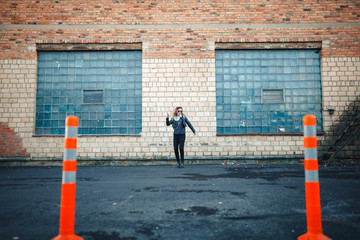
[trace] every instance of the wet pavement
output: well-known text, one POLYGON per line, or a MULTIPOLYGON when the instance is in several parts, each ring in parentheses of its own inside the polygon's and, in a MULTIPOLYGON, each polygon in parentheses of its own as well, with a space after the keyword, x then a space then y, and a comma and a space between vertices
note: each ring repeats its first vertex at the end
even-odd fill
MULTIPOLYGON (((183 239, 295 239, 306 232, 306 220, 303 165, 186 165, 183 170, 171 165, 163 166, 87 166, 78 167, 77 180, 75 233, 87 240, 183 239)), ((62 167, 0 167, 0 239, 29 239, 33 240, 50 239, 58 235, 62 167)), ((360 167, 320 167, 320 178, 323 234, 334 239, 359 239, 360 231, 360 167)))

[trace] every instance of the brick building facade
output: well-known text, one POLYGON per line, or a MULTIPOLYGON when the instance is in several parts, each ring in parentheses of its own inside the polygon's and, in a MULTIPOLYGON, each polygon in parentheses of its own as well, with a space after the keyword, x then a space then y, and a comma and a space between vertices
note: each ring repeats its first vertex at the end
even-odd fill
MULTIPOLYGON (((0 158, 61 159, 63 153, 62 116, 79 113, 81 133, 77 154, 84 159, 167 159, 173 157, 172 130, 165 125, 166 113, 181 105, 197 131, 196 137, 188 131, 185 150, 188 158, 201 159, 231 157, 261 158, 298 156, 302 154, 302 139, 300 117, 309 113, 319 117, 319 133, 326 133, 333 122, 360 93, 360 4, 356 1, 278 1, 222 1, 218 0, 154 1, 125 1, 121 0, 87 1, 8 0, 1 2, 0 39, 0 158), (278 94, 280 103, 266 103, 265 94, 278 94), (87 93, 100 101, 94 104, 85 101, 87 93), (298 87, 290 85, 299 81, 306 81, 298 87), (328 109, 335 109, 334 115, 330 116, 328 109), (312 105, 314 95, 318 105, 312 105), (271 84, 274 80, 280 84, 271 84)), ((359 151, 359 136, 347 150, 351 157, 359 151)))

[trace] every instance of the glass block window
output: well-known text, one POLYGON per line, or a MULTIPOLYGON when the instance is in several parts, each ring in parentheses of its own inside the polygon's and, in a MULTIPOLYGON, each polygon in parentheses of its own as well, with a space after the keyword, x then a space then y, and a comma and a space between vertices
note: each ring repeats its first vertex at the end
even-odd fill
POLYGON ((142 51, 59 51, 61 52, 38 52, 38 72, 35 135, 63 135, 65 131, 65 120, 67 115, 74 115, 79 117, 79 135, 136 135, 140 134, 142 127, 142 51))
POLYGON ((217 118, 217 134, 247 134, 270 133, 291 133, 302 132, 302 117, 307 114, 314 114, 317 118, 317 130, 322 131, 322 103, 320 63, 320 54, 318 50, 216 50, 216 96, 217 118))

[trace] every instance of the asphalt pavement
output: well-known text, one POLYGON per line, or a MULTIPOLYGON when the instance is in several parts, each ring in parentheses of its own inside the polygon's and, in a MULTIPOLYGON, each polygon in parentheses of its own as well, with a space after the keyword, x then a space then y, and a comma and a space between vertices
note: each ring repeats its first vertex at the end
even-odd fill
MULTIPOLYGON (((154 166, 78 166, 77 178, 75 233, 87 240, 129 240, 152 239, 211 240, 232 239, 295 239, 307 231, 305 204, 304 170, 302 164, 284 165, 187 165, 181 170, 172 165, 154 166)), ((62 167, 0 167, 0 240, 34 240, 51 239, 59 234, 59 223, 62 167)), ((360 167, 319 167, 323 233, 330 238, 342 240, 351 239, 359 239, 360 231, 360 167)))

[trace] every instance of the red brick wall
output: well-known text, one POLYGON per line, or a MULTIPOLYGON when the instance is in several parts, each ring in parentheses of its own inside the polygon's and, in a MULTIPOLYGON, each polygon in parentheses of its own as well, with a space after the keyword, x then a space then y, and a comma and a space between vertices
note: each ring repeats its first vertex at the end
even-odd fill
POLYGON ((143 51, 143 58, 208 58, 214 57, 214 51, 207 51, 207 40, 210 39, 221 42, 293 42, 316 41, 330 41, 330 48, 322 50, 322 57, 351 57, 360 56, 360 39, 359 35, 360 31, 360 27, 348 27, 346 28, 325 28, 309 29, 305 28, 283 29, 189 29, 145 29, 125 30, 113 29, 105 30, 101 29, 59 30, 9 30, 2 33, 2 37, 0 51, 0 59, 32 59, 36 58, 36 51, 28 48, 35 49, 35 43, 89 43, 150 42, 150 48, 143 51))
POLYGON ((0 7, 1 15, 0 24, 21 24, 34 29, 25 29, 20 25, 14 29, 1 31, 0 54, 0 59, 36 59, 35 44, 43 42, 50 43, 68 42, 73 43, 150 42, 149 48, 144 51, 143 58, 201 58, 214 57, 214 52, 207 50, 207 41, 266 42, 313 41, 329 41, 330 47, 322 51, 322 57, 329 57, 360 56, 360 28, 357 23, 360 16, 360 3, 353 1, 285 1, 281 0, 263 1, 231 1, 227 0, 187 1, 168 0, 158 1, 106 1, 33 1, 14 0, 10 1, 2 1, 0 7), (354 25, 339 26, 343 23, 349 23, 354 25))
POLYGON ((23 147, 22 144, 22 140, 15 132, 13 128, 9 128, 8 124, 4 123, 0 123, 0 157, 28 157, 30 156, 23 147))
POLYGON ((208 23, 225 23, 229 24, 238 23, 310 23, 333 22, 357 22, 360 17, 359 11, 360 3, 356 1, 332 0, 321 0, 317 1, 311 0, 288 1, 280 0, 200 0, 161 0, 157 1, 151 0, 104 0, 100 1, 92 0, 80 0, 76 1, 68 0, 7 0, 1 2, 2 19, 0 24, 128 24, 132 25, 139 24, 208 23))

